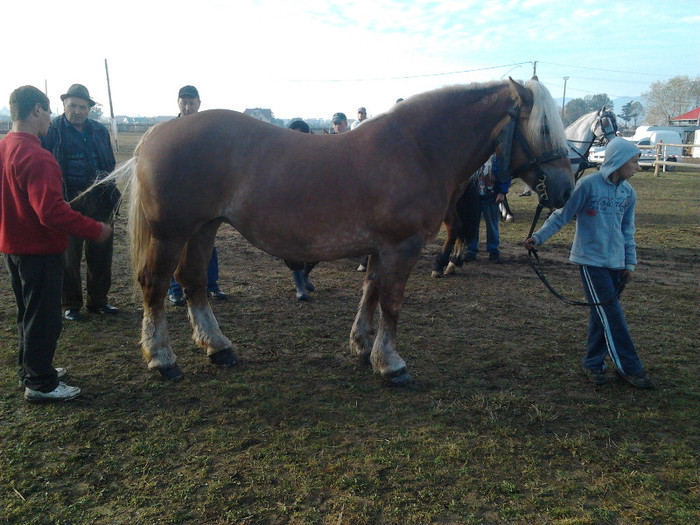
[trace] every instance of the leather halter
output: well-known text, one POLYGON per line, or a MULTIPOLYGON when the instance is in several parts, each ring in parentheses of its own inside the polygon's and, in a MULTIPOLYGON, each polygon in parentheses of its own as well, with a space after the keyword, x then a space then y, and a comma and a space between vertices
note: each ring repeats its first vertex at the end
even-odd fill
POLYGON ((540 165, 562 158, 568 158, 568 153, 565 149, 549 151, 539 156, 535 156, 522 133, 517 125, 520 113, 521 107, 516 103, 508 110, 509 120, 502 129, 494 145, 502 145, 501 152, 499 156, 499 169, 495 177, 500 183, 520 176, 524 173, 531 170, 537 175, 537 183, 533 189, 537 192, 540 203, 549 201, 546 186, 546 175, 540 165), (512 149, 514 138, 527 158, 525 163, 514 169, 510 168, 512 149))

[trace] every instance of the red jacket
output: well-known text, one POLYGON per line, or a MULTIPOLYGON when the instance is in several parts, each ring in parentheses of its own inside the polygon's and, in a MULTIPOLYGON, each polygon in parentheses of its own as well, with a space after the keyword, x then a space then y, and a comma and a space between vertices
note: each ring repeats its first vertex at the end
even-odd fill
POLYGON ((42 148, 38 137, 30 133, 10 132, 0 143, 0 252, 19 255, 44 255, 62 253, 67 248, 67 234, 92 240, 99 237, 102 227, 100 223, 73 210, 63 199, 61 171, 58 164, 50 152, 42 148))

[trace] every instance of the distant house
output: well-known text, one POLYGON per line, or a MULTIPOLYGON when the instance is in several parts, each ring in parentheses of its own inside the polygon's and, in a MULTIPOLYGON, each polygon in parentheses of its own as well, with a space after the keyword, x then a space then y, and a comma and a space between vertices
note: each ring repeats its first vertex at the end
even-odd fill
POLYGON ((260 108, 249 108, 244 110, 244 114, 268 123, 272 123, 275 118, 271 110, 272 109, 260 108))
POLYGON ((700 106, 690 111, 677 117, 671 119, 671 121, 674 125, 685 126, 700 126, 700 106))

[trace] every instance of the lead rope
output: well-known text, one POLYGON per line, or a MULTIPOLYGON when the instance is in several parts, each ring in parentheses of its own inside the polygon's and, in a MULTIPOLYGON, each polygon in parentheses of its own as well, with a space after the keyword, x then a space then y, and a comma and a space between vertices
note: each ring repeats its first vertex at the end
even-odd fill
MULTIPOLYGON (((540 268, 540 262, 536 248, 528 249, 528 263, 535 273, 540 279, 547 289, 558 299, 570 305, 577 306, 603 306, 611 303, 617 300, 622 294, 625 285, 621 282, 616 294, 612 297, 602 302, 597 302, 575 301, 564 296, 559 293, 553 288, 544 275, 540 268)), ((533 234, 540 217, 543 208, 543 204, 538 204, 529 233, 526 238, 530 238, 533 234)))

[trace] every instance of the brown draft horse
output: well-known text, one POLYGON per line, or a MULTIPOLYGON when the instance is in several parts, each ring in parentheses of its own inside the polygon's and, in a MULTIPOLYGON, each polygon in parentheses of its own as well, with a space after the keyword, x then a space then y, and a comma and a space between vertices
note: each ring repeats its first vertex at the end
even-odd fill
POLYGON ((231 342, 221 332, 207 300, 205 270, 219 224, 226 221, 257 247, 281 259, 323 261, 370 254, 360 305, 350 332, 350 351, 371 363, 375 371, 393 385, 404 385, 413 381, 396 347, 397 324, 407 280, 426 241, 436 235, 459 186, 498 148, 512 167, 528 164, 521 176, 553 206, 562 206, 574 187, 569 159, 549 155, 540 164, 530 165, 529 148, 538 155, 567 146, 557 107, 546 89, 533 79, 524 86, 513 81, 445 88, 412 97, 349 133, 330 136, 303 134, 270 125, 230 110, 210 110, 157 125, 143 138, 134 155, 114 176, 133 178, 129 223, 134 271, 142 290, 144 305, 141 345, 147 365, 171 380, 183 377, 168 339, 164 301, 170 276, 174 275, 187 291, 189 316, 195 343, 205 348, 212 363, 230 367, 238 361, 231 342), (376 333, 372 323, 378 305, 381 310, 376 333))

